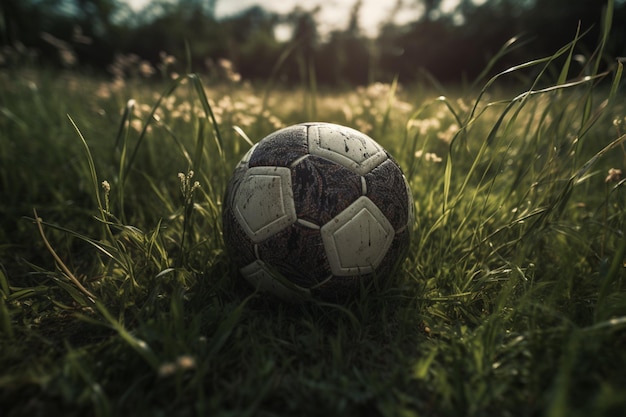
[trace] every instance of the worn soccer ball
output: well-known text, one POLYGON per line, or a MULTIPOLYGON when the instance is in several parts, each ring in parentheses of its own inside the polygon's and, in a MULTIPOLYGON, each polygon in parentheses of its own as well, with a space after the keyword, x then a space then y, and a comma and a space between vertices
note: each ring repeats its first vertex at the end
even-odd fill
POLYGON ((223 209, 223 234, 227 250, 239 268, 241 275, 255 287, 291 301, 311 296, 323 298, 343 298, 358 291, 374 278, 386 279, 405 255, 409 243, 410 229, 413 219, 413 200, 405 177, 396 161, 376 142, 368 136, 354 129, 330 123, 304 123, 281 129, 264 138, 250 149, 238 164, 227 187, 223 209))

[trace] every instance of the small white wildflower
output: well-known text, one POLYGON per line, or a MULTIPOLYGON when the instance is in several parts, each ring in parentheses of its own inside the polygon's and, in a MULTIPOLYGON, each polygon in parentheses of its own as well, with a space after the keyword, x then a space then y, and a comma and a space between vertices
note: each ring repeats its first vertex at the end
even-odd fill
POLYGON ((143 124, 141 120, 137 119, 133 119, 130 124, 131 128, 138 132, 141 132, 143 128, 143 124))
POLYGON ((419 150, 414 153, 415 158, 424 158, 424 160, 428 162, 439 163, 443 161, 443 158, 438 156, 436 153, 428 152, 425 153, 423 150, 419 150))
POLYGON ((178 177, 180 182, 180 190, 186 204, 191 203, 193 196, 193 192, 197 189, 201 187, 200 182, 195 180, 192 184, 192 179, 194 175, 194 171, 190 170, 186 175, 181 172, 178 173, 178 177))
POLYGON ((178 357, 176 361, 176 364, 180 370, 187 370, 195 368, 196 364, 195 358, 189 355, 183 355, 179 357, 178 357))
POLYGON ((147 78, 151 76, 156 72, 155 70, 149 62, 145 60, 143 60, 139 65, 139 72, 143 77, 147 78))
POLYGON ((622 171, 619 169, 611 168, 608 170, 608 174, 605 179, 605 183, 615 182, 619 182, 621 180, 622 176, 622 171))
POLYGON ((168 362, 163 364, 159 367, 158 373, 160 377, 167 377, 172 375, 175 374, 176 370, 176 365, 173 363, 168 362))
POLYGON ((104 211, 107 213, 111 212, 110 211, 110 201, 109 196, 111 188, 110 183, 106 180, 100 182, 104 192, 104 211))
POLYGON ((158 373, 160 377, 168 377, 173 375, 181 371, 185 371, 197 368, 196 367, 196 362, 195 358, 189 355, 182 355, 177 358, 174 362, 167 362, 162 364, 159 368, 158 373))
POLYGON ((459 129, 458 125, 454 124, 452 124, 445 130, 441 131, 437 133, 437 138, 443 142, 447 144, 451 144, 450 143, 459 129))
POLYGON ((428 161, 435 163, 439 163, 443 161, 443 158, 439 157, 437 154, 433 153, 426 153, 424 157, 425 160, 428 161))

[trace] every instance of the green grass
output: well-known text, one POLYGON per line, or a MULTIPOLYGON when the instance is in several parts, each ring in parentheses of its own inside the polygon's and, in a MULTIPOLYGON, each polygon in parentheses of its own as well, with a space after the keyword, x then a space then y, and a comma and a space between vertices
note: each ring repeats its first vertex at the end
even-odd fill
POLYGON ((577 40, 549 58, 525 64, 478 84, 484 88, 442 91, 426 86, 376 85, 353 91, 259 89, 238 85, 205 86, 194 74, 170 84, 131 81, 119 89, 93 77, 46 71, 0 72, 0 187, 0 415, 150 415, 218 415, 551 416, 619 416, 626 407, 626 221, 624 180, 604 181, 610 168, 626 169, 626 114, 621 63, 600 74, 594 57, 589 63, 589 78, 578 78, 570 60, 577 40), (222 195, 233 167, 250 145, 278 127, 313 119, 330 121, 361 128, 390 150, 405 170, 415 198, 416 216, 410 251, 397 276, 377 290, 365 291, 344 305, 315 302, 290 305, 253 292, 238 278, 223 249, 220 220, 222 195))

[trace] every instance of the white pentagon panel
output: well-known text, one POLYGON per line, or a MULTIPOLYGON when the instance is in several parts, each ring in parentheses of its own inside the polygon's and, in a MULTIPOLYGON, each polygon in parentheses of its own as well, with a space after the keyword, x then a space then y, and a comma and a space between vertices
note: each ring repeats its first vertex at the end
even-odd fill
POLYGON ((332 273, 337 276, 345 276, 372 273, 382 261, 394 239, 395 233, 391 224, 382 212, 369 198, 362 196, 329 222, 321 227, 321 234, 332 273))
POLYGON ((273 274, 263 261, 258 260, 240 269, 242 276, 256 288, 260 290, 274 294, 282 299, 294 301, 303 296, 310 294, 310 291, 285 280, 281 280, 273 274))
POLYGON ((290 169, 283 167, 252 167, 246 173, 236 193, 233 205, 236 218, 246 233, 254 243, 258 243, 286 228, 297 220, 293 196, 290 169))
POLYGON ((330 124, 314 124, 309 126, 308 133, 308 138, 309 152, 314 155, 322 156, 346 167, 363 176, 388 158, 381 146, 368 136, 356 130, 347 127, 330 124))

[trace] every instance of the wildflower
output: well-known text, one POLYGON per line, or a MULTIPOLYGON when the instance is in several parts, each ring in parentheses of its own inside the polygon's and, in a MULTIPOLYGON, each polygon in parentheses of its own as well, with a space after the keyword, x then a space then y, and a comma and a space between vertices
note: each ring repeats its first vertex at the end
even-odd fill
POLYGON ((616 182, 620 181, 622 176, 622 171, 619 169, 611 168, 608 170, 608 174, 605 179, 605 183, 616 182))
POLYGON ((225 71, 232 71, 233 69, 233 65, 232 61, 225 59, 224 60, 223 58, 218 60, 218 65, 225 71))
POLYGON ((221 76, 227 80, 232 82, 237 83, 241 81, 241 75, 235 71, 234 65, 230 60, 222 58, 218 60, 218 70, 221 76))
POLYGON ((106 83, 101 83, 98 87, 95 93, 96 97, 100 98, 101 99, 109 99, 111 96, 111 90, 112 90, 110 85, 106 83))
POLYGON ((426 153, 425 158, 426 161, 430 161, 434 163, 439 163, 443 161, 443 158, 434 153, 426 153))
POLYGON ((418 130, 420 135, 426 135, 429 131, 434 130, 439 130, 441 126, 441 121, 437 118, 430 118, 428 119, 413 119, 409 121, 409 128, 414 128, 418 130))
POLYGON ((159 367, 158 373, 160 377, 168 377, 173 375, 181 371, 185 371, 193 369, 196 367, 196 359, 189 355, 182 355, 173 362, 167 362, 163 364, 159 367))
POLYGON ((124 79, 120 77, 116 77, 110 85, 111 90, 114 91, 119 91, 125 88, 126 87, 126 83, 124 79))
POLYGON ((353 112, 350 106, 344 105, 341 110, 342 110, 343 113, 346 120, 349 121, 353 120, 353 112))
POLYGON ((447 144, 451 144, 450 143, 459 129, 458 125, 454 124, 452 124, 445 130, 441 131, 437 133, 437 138, 447 144))
POLYGON ((162 66, 163 64, 166 68, 167 67, 176 63, 176 58, 173 56, 164 51, 160 51, 159 56, 161 60, 162 66))
POLYGON ((108 213, 110 212, 110 201, 109 197, 111 188, 110 184, 107 180, 103 180, 101 184, 102 187, 104 192, 105 207, 104 208, 105 212, 108 213))
POLYGON ((618 135, 622 136, 622 128, 626 121, 626 117, 622 118, 616 118, 613 120, 613 124, 615 127, 617 131, 618 135))
POLYGON ((194 175, 194 171, 190 170, 186 175, 180 171, 177 176, 180 182, 180 186, 181 192, 186 204, 191 203, 193 196, 195 190, 201 187, 199 181, 195 181, 192 183, 191 181, 194 175))
POLYGON ((112 63, 108 66, 108 70, 114 77, 114 79, 123 79, 128 76, 132 77, 136 77, 140 75, 146 77, 151 75, 155 72, 151 65, 148 61, 142 60, 137 54, 129 54, 125 55, 121 54, 116 54, 112 63))
POLYGON ((195 368, 196 364, 195 359, 191 356, 187 355, 183 355, 183 356, 178 357, 176 361, 177 366, 182 370, 187 370, 195 368))
POLYGON ((464 98, 458 98, 456 101, 457 104, 459 109, 463 112, 467 112, 470 110, 470 106, 462 99, 464 98))
POLYGON ((139 65, 139 71, 140 73, 143 77, 147 78, 154 74, 155 70, 149 62, 145 60, 143 60, 139 65))
POLYGON ((414 156, 417 158, 422 158, 422 156, 424 160, 428 162, 439 163, 443 161, 443 158, 439 156, 435 153, 429 152, 424 153, 424 151, 423 150, 419 150, 415 152, 414 156))
POLYGON ((138 132, 141 132, 143 128, 143 124, 141 120, 137 119, 133 119, 130 123, 131 128, 138 132))
POLYGON ((357 129, 367 134, 370 133, 373 129, 373 125, 370 123, 362 119, 357 119, 355 122, 357 129))
MULTIPOLYGON (((163 99, 162 104, 162 106, 168 110, 168 111, 172 111, 174 109, 174 105, 176 100, 176 96, 175 95, 171 95, 163 99)), ((157 95, 156 99, 158 100, 159 97, 157 95)))

